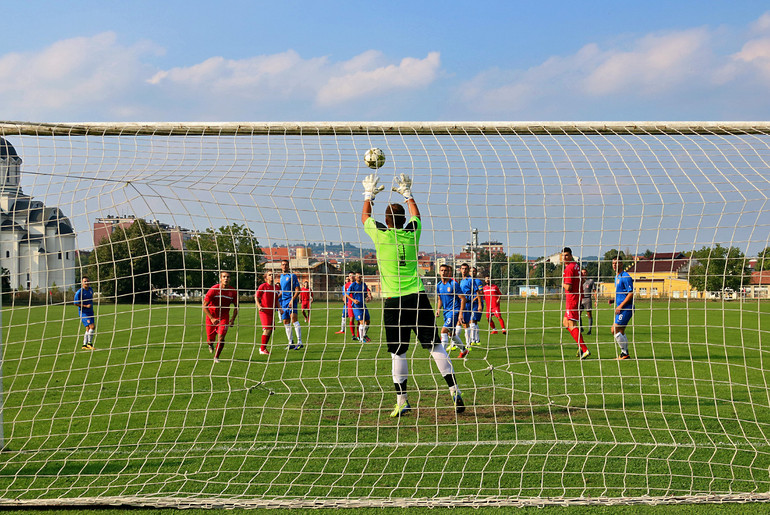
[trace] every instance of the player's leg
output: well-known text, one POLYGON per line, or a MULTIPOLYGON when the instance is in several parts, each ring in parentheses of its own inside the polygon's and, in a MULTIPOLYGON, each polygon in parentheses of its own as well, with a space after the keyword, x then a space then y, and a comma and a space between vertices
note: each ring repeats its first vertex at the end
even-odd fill
POLYGON ((592 311, 591 309, 587 309, 586 311, 586 315, 588 320, 588 329, 587 334, 590 335, 592 331, 593 319, 592 315, 592 311))
POLYGON ((363 333, 363 341, 368 343, 372 340, 368 337, 368 330, 370 326, 370 314, 368 308, 364 308, 363 333))
POLYGON ((95 319, 91 316, 89 327, 87 333, 88 331, 89 337, 89 344, 92 349, 94 348, 95 344, 95 319))
POLYGON ((576 310, 568 310, 564 318, 563 323, 579 347, 579 358, 584 359, 591 355, 590 354, 581 334, 579 328, 579 312, 576 310))
POLYGON ((494 322, 492 319, 492 314, 490 310, 488 310, 486 314, 486 316, 488 320, 489 326, 491 330, 491 334, 497 334, 496 327, 494 322))
POLYGON ((383 324, 385 329, 388 351, 391 355, 392 365, 392 377, 396 393, 396 405, 390 415, 392 417, 399 417, 409 412, 411 408, 409 404, 407 394, 408 366, 406 355, 409 346, 408 341, 411 329, 401 327, 400 306, 400 298, 388 298, 383 305, 383 324))
POLYGON ((216 351, 214 357, 214 362, 217 363, 219 362, 219 358, 225 345, 225 338, 229 325, 229 319, 221 318, 216 329, 217 335, 217 340, 216 351))
POLYGON ((297 350, 303 347, 301 326, 298 317, 299 312, 295 305, 292 311, 291 317, 291 321, 293 326, 294 332, 297 338, 297 343, 295 347, 297 350))
POLYGON ((294 345, 292 329, 291 320, 291 311, 290 307, 283 307, 283 310, 281 316, 282 321, 287 338, 289 349, 293 349, 294 345))
POLYGON ((628 340, 625 334, 626 327, 631 318, 631 311, 627 310, 623 310, 620 314, 616 315, 614 323, 611 330, 613 332, 616 343, 620 346, 621 352, 617 359, 622 360, 629 359, 628 340))
POLYGON ((341 319, 341 323, 340 330, 335 333, 336 334, 344 334, 345 332, 345 324, 347 320, 347 307, 345 304, 343 307, 341 319))
POLYGON ((500 325, 501 330, 503 334, 506 334, 506 328, 505 323, 499 310, 500 309, 496 309, 494 312, 495 316, 497 319, 500 325))
POLYGON ((209 353, 214 353, 214 347, 216 340, 217 336, 216 332, 217 328, 217 324, 212 322, 207 315, 205 322, 206 328, 206 334, 209 353))
POLYGON ((260 354, 269 355, 269 352, 267 348, 273 329, 273 312, 268 313, 260 310, 259 314, 262 327, 261 345, 259 350, 260 354))

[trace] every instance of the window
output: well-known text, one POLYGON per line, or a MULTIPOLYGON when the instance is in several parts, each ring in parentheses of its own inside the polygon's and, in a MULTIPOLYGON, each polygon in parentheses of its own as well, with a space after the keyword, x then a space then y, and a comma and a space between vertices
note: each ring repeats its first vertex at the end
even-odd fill
POLYGON ((69 252, 66 252, 65 255, 65 257, 68 261, 69 257, 69 252))
POLYGON ((10 251, 6 250, 6 258, 10 258, 10 251))
POLYGON ((58 252, 58 259, 61 260, 62 258, 62 253, 60 252, 58 252))
POLYGON ((651 291, 651 295, 653 296, 657 296, 658 294, 658 288, 652 288, 651 291))
POLYGON ((640 291, 640 296, 646 296, 647 294, 647 289, 645 288, 640 288, 639 293, 640 291))

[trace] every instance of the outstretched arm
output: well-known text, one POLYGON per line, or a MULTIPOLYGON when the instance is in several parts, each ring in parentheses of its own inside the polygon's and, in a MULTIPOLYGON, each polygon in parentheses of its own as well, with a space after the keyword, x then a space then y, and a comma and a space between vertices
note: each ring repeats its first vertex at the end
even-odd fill
POLYGON ((364 203, 362 211, 362 223, 365 223, 371 217, 373 201, 376 195, 384 189, 384 186, 378 185, 379 177, 375 174, 369 174, 362 182, 364 189, 364 203))

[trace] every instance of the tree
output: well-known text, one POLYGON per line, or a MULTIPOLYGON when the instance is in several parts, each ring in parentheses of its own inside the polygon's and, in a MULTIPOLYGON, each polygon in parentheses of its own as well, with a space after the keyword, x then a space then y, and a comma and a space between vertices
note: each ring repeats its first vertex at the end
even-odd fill
POLYGON ((688 279, 691 286, 699 291, 720 291, 726 288, 738 290, 749 280, 746 273, 746 261, 743 252, 736 247, 723 247, 719 244, 712 248, 705 246, 691 253, 690 257, 694 260, 690 267, 688 279))
POLYGON ((616 274, 612 267, 612 261, 618 257, 623 260, 625 260, 626 256, 624 252, 613 248, 605 253, 599 265, 599 281, 612 281, 616 274))
POLYGON ((561 287, 561 268, 547 261, 543 258, 539 258, 536 262, 537 263, 529 272, 529 284, 533 286, 539 286, 548 289, 553 289, 561 287))
POLYGON ((193 239, 187 242, 184 258, 184 268, 188 287, 204 289, 218 283, 219 271, 229 271, 231 275, 231 283, 236 289, 254 291, 264 268, 261 258, 263 253, 253 231, 244 225, 234 223, 215 230, 210 228, 193 239))
POLYGON ((13 295, 13 291, 11 285, 10 272, 7 268, 3 267, 0 270, 0 290, 2 290, 2 300, 1 298, 2 305, 7 306, 12 303, 13 295))
POLYGON ((347 275, 349 273, 360 273, 365 276, 373 276, 377 274, 378 270, 377 265, 366 265, 361 261, 356 260, 354 261, 345 261, 343 271, 343 275, 347 275))
POLYGON ((758 271, 770 270, 770 247, 766 247, 766 248, 759 252, 757 256, 758 257, 758 261, 755 269, 758 271))
POLYGON ((150 300, 153 290, 177 284, 181 281, 181 252, 171 247, 169 234, 157 227, 139 219, 127 228, 118 228, 110 235, 109 239, 105 239, 94 249, 88 269, 101 294, 118 300, 136 302, 146 302, 150 300))

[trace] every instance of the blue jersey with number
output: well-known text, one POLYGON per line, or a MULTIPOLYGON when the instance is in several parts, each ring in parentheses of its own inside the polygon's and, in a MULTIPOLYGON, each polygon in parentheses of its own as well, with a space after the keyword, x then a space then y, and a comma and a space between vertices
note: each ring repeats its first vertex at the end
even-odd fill
POLYGON ((280 275, 281 303, 284 306, 292 303, 292 298, 295 292, 300 286, 299 280, 296 274, 290 273, 280 275))
POLYGON ((459 312, 461 304, 461 300, 460 296, 462 293, 459 284, 453 279, 451 279, 445 283, 441 280, 437 286, 437 292, 441 301, 443 310, 445 314, 455 312, 459 312))
POLYGON ((475 310, 479 310, 479 303, 481 304, 483 306, 484 301, 482 300, 484 299, 483 295, 484 281, 475 277, 474 282, 474 292, 480 292, 479 299, 480 299, 478 303, 474 303, 473 308, 475 310))
MULTIPOLYGON (((628 294, 634 292, 633 279, 627 272, 624 271, 616 276, 615 281, 616 297, 615 301, 617 307, 626 299, 628 294)), ((628 304, 622 309, 633 309, 633 300, 628 304)))
POLYGON ((82 288, 78 289, 74 297, 74 302, 78 308, 79 313, 81 317, 90 317, 94 316, 93 301, 93 289, 89 287, 90 288, 82 288), (89 304, 91 307, 83 307, 84 304, 89 304))
POLYGON ((364 283, 352 282, 348 288, 347 292, 349 296, 358 301, 358 303, 352 303, 352 307, 355 309, 363 309, 364 307, 366 294, 369 290, 368 286, 364 283))

